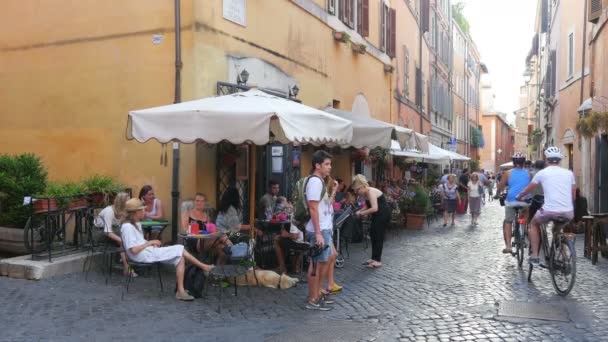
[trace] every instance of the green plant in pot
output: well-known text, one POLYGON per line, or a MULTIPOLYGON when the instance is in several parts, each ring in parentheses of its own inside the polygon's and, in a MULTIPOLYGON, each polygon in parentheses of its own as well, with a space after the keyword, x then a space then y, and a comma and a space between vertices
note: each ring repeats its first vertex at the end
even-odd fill
POLYGON ((72 206, 83 206, 82 201, 76 201, 75 205, 71 201, 82 199, 84 195, 84 189, 81 184, 73 182, 49 182, 43 192, 35 196, 37 199, 34 204, 35 208, 37 212, 49 210, 53 210, 59 208, 66 208, 72 206))
POLYGON ((125 185, 116 182, 113 178, 109 176, 96 174, 88 178, 83 179, 82 182, 84 189, 89 195, 91 199, 91 202, 95 205, 107 204, 111 201, 111 197, 115 194, 126 189, 125 185))
POLYGON ((27 205, 22 205, 25 197, 44 191, 47 181, 47 171, 42 163, 40 157, 32 154, 23 154, 19 155, 0 155, 0 226, 4 227, 19 228, 23 228, 28 218, 33 212, 32 206, 27 205))
POLYGON ((406 227, 410 229, 422 229, 424 225, 427 215, 431 208, 431 201, 427 190, 418 184, 415 184, 412 188, 411 184, 400 199, 399 202, 399 206, 401 213, 406 215, 407 224, 406 227))

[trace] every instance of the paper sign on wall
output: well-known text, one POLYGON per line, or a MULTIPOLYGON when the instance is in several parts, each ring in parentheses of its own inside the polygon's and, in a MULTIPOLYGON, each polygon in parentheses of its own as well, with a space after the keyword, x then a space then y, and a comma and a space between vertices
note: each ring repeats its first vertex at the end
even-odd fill
POLYGON ((223 0, 223 18, 230 21, 240 25, 246 27, 246 0, 223 0))

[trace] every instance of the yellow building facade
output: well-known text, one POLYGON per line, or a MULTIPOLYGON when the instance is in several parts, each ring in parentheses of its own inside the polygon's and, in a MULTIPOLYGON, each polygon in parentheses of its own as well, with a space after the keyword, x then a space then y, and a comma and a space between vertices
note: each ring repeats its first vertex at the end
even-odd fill
MULTIPOLYGON (((175 26, 173 1, 71 1, 35 2, 11 0, 3 3, 2 20, 3 32, 20 32, 14 35, 4 34, 0 40, 0 111, 0 153, 34 153, 42 157, 52 180, 75 180, 94 173, 110 174, 138 191, 143 184, 150 184, 169 210, 171 182, 171 145, 165 150, 156 140, 141 144, 125 138, 128 111, 173 103, 175 84, 175 26), (160 163, 168 154, 166 166, 160 163)), ((318 108, 329 106, 355 111, 385 121, 391 121, 391 73, 385 70, 393 62, 383 47, 387 24, 382 17, 381 0, 365 1, 366 9, 354 0, 347 17, 337 1, 311 0, 288 1, 284 0, 255 1, 247 0, 181 0, 182 101, 217 95, 220 87, 217 82, 236 83, 238 75, 245 69, 250 74, 248 83, 288 96, 294 84, 300 89, 298 97, 304 104, 318 108), (345 43, 335 39, 334 32, 346 32, 351 38, 345 43), (354 51, 352 45, 365 46, 364 50, 354 51)), ((190 198, 196 191, 205 192, 215 207, 217 168, 215 147, 197 144, 180 146, 180 198, 190 198)), ((334 176, 348 179, 352 172, 349 153, 338 154, 334 163, 334 176)), ((306 148, 302 158, 302 170, 306 173, 311 163, 306 148)))

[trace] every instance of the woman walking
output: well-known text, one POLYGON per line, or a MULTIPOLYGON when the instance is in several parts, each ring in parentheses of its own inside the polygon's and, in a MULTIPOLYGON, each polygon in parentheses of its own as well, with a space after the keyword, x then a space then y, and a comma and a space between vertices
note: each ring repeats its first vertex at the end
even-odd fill
POLYGON ((363 264, 369 268, 377 268, 382 266, 381 259, 384 237, 384 231, 390 222, 391 216, 391 210, 387 202, 385 195, 378 188, 370 187, 364 175, 358 174, 353 178, 352 187, 356 194, 362 197, 366 200, 366 209, 362 209, 356 212, 356 216, 371 215, 371 219, 370 236, 372 248, 372 257, 363 264))
POLYGON ((454 174, 449 174, 447 178, 447 182, 442 185, 441 188, 442 204, 444 208, 444 222, 443 227, 447 226, 448 219, 448 215, 452 213, 451 226, 455 226, 455 215, 458 204, 460 201, 460 195, 458 189, 458 185, 455 183, 456 177, 454 174))
POLYGON ((474 226, 478 225, 477 221, 480 214, 481 206, 481 194, 483 190, 482 186, 479 180, 479 177, 477 173, 473 173, 468 184, 468 191, 469 209, 471 216, 471 225, 474 226))

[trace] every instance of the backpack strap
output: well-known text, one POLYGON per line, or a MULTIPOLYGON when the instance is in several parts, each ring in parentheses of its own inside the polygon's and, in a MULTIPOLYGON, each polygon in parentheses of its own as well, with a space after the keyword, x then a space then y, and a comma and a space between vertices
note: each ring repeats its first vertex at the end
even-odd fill
POLYGON ((314 177, 318 178, 321 182, 322 184, 322 188, 321 195, 319 201, 321 201, 325 195, 326 193, 326 187, 322 178, 316 175, 312 174, 312 175, 307 176, 304 182, 303 191, 303 195, 304 203, 310 217, 310 214, 306 192, 308 183, 311 178, 314 177))

